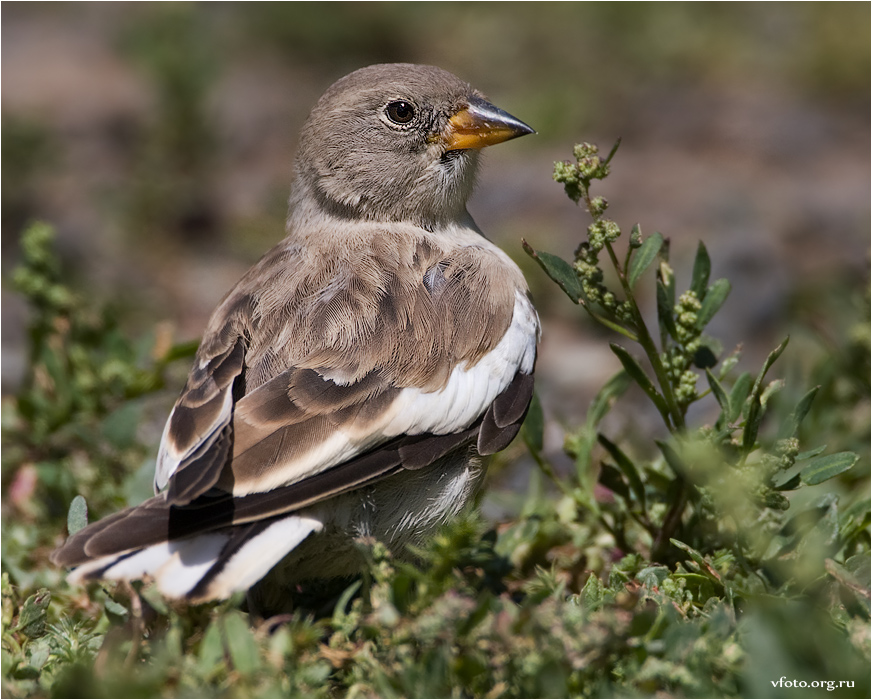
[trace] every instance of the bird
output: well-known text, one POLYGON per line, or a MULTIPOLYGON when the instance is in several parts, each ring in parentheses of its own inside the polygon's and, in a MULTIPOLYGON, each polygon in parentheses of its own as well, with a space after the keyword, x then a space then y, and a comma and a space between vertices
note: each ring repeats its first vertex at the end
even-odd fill
POLYGON ((486 238, 467 211, 482 148, 536 132, 528 125, 494 105, 462 79, 436 66, 380 63, 359 69, 336 81, 317 102, 301 130, 284 238, 249 270, 219 304, 209 320, 186 383, 166 422, 155 467, 155 497, 92 523, 71 535, 51 556, 56 565, 72 569, 68 580, 77 585, 92 579, 152 581, 164 596, 197 604, 247 592, 250 611, 282 610, 301 583, 352 576, 364 566, 360 541, 380 540, 398 557, 459 514, 482 485, 486 457, 506 448, 518 432, 530 405, 540 323, 522 272, 506 253, 486 238))

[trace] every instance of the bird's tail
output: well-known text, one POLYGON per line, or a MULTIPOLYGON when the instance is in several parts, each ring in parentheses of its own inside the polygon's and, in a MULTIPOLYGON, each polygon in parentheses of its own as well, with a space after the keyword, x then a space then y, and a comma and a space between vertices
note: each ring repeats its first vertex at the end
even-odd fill
POLYGON ((262 521, 231 526, 180 539, 165 540, 145 546, 107 553, 104 543, 98 556, 88 556, 89 541, 105 543, 108 538, 124 543, 124 519, 107 527, 101 521, 78 533, 53 557, 57 563, 75 566, 68 579, 74 584, 93 579, 127 580, 142 579, 153 580, 163 595, 196 603, 230 597, 234 592, 248 590, 309 535, 322 529, 321 521, 296 515, 287 515, 262 521))

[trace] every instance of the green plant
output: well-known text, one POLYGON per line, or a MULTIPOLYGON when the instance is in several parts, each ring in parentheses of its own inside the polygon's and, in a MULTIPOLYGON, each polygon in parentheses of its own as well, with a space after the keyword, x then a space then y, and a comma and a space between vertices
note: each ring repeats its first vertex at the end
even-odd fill
POLYGON ((370 564, 361 580, 341 584, 336 602, 253 624, 239 609, 241 599, 201 607, 167 603, 147 584, 70 587, 46 559, 60 538, 67 502, 70 532, 86 521, 83 493, 94 512, 116 507, 140 480, 144 448, 133 434, 137 403, 157 390, 172 359, 192 353, 191 344, 150 353, 155 341, 130 342, 111 315, 99 313, 68 285, 52 249, 49 227, 31 227, 21 243, 25 256, 14 282, 33 306, 29 373, 17 397, 3 404, 4 475, 2 629, 4 697, 457 697, 820 697, 869 697, 869 539, 868 458, 798 443, 825 434, 827 443, 856 445, 866 381, 850 358, 869 354, 866 319, 844 323, 846 339, 834 337, 808 368, 822 389, 796 392, 770 376, 789 356, 783 343, 755 374, 739 370, 739 353, 726 355, 704 329, 730 289, 726 282, 708 280, 714 264, 701 244, 686 293, 679 293, 663 236, 643 237, 635 226, 626 252, 617 254, 618 226, 604 218, 607 203, 589 192, 593 180, 606 176, 614 152, 602 160, 592 146, 581 145, 575 163, 558 164, 558 177, 594 217, 587 239, 572 262, 527 249, 573 301, 629 342, 612 347, 625 369, 602 386, 582 425, 568 432, 565 445, 576 466, 569 476, 550 464, 543 450, 543 408, 535 401, 522 432, 538 465, 517 516, 495 528, 473 513, 459 519, 418 551, 418 565, 401 564, 379 543, 361 542, 370 564), (663 439, 606 435, 601 423, 610 410, 628 410, 625 393, 635 383, 663 421, 663 439), (657 328, 651 333, 638 309, 637 293, 651 267, 656 267, 657 328), (710 424, 697 425, 692 405, 712 406, 710 424), (620 290, 610 290, 599 257, 613 265, 620 290), (637 343, 645 359, 637 360, 628 343, 637 343), (782 677, 807 687, 776 686, 782 677), (844 359, 834 363, 834 348, 844 348, 844 359))
MULTIPOLYGON (((623 256, 615 248, 621 228, 604 216, 608 202, 591 194, 591 184, 606 177, 618 144, 604 159, 591 143, 574 148, 575 162, 556 163, 554 176, 574 202, 582 202, 593 220, 571 263, 525 244, 525 249, 574 302, 596 320, 642 348, 648 371, 625 346, 610 344, 624 370, 608 383, 592 403, 585 425, 566 436, 566 451, 575 459, 576 471, 570 478, 558 476, 542 456, 536 421, 527 424, 527 440, 537 460, 565 496, 560 509, 583 521, 588 513, 609 533, 614 548, 625 556, 618 570, 626 583, 663 597, 688 616, 723 614, 738 631, 743 613, 785 615, 772 601, 796 605, 796 611, 842 632, 845 644, 859 626, 869 629, 869 498, 850 485, 868 484, 868 464, 857 470, 858 455, 848 451, 825 454, 826 444, 800 450, 800 425, 809 414, 819 387, 807 391, 790 411, 778 410, 776 398, 785 381, 767 377, 787 346, 787 339, 773 351, 756 374, 735 371, 741 357, 736 351, 719 360, 722 345, 704 331, 727 297, 731 286, 723 279, 710 282, 712 264, 704 245, 699 245, 688 289, 679 295, 669 259, 669 244, 658 232, 645 239, 635 225, 623 256), (597 430, 601 419, 632 382, 637 385, 659 413, 669 435, 646 460, 632 456, 632 446, 618 444, 597 430), (657 329, 650 332, 635 297, 646 270, 656 263, 657 329), (688 407, 707 398, 720 409, 713 423, 696 426, 687 424, 688 407), (605 253, 621 287, 617 292, 607 287, 599 258, 605 253), (594 485, 606 487, 612 498, 598 498, 594 485), (819 485, 838 478, 843 483, 828 489, 819 485), (708 386, 703 390, 696 387, 703 375, 708 386), (598 465, 596 447, 603 456, 598 465)), ((818 657, 814 662, 823 668, 835 660, 818 657)), ((856 653, 868 655, 868 641, 856 653)))
POLYGON ((164 339, 159 347, 152 335, 131 343, 119 325, 117 314, 111 307, 98 308, 64 284, 62 267, 52 249, 54 231, 45 224, 32 224, 21 237, 22 262, 13 274, 13 285, 29 302, 32 312, 29 329, 29 368, 16 397, 3 404, 3 483, 23 490, 12 494, 12 501, 31 517, 59 519, 65 517, 68 504, 81 489, 87 491, 91 504, 102 508, 119 505, 116 489, 128 477, 132 463, 138 467, 146 451, 135 436, 144 397, 163 388, 165 368, 173 361, 192 354, 197 344, 172 346, 164 339), (37 489, 38 498, 30 498, 32 489, 37 489))

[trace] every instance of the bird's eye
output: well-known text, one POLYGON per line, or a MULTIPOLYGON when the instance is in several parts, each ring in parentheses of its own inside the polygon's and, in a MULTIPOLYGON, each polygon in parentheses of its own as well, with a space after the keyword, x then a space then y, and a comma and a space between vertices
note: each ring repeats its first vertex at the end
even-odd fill
POLYGON ((404 125, 411 122, 415 115, 415 110, 412 104, 405 101, 396 101, 388 104, 385 109, 385 113, 390 120, 397 124, 404 125))

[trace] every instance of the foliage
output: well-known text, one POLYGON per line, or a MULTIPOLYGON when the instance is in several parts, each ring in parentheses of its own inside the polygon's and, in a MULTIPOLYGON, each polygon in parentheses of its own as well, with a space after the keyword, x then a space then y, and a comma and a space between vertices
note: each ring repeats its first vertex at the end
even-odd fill
POLYGON ((31 306, 29 371, 16 398, 3 404, 3 482, 9 486, 13 503, 33 517, 63 517, 71 499, 81 490, 87 492, 92 505, 119 504, 119 488, 128 476, 131 464, 138 466, 146 453, 135 437, 142 404, 141 398, 162 388, 164 368, 173 360, 192 354, 195 346, 170 347, 168 340, 148 337, 135 344, 125 337, 113 308, 98 309, 65 285, 57 257, 52 250, 53 230, 45 224, 33 224, 21 238, 22 262, 12 277, 15 288, 26 297, 31 306))
MULTIPOLYGON (((574 162, 558 163, 555 176, 594 219, 572 262, 525 247, 572 301, 623 339, 611 346, 624 368, 594 398, 584 424, 567 432, 565 446, 576 467, 563 475, 543 450, 542 406, 534 402, 523 435, 538 465, 518 517, 494 529, 474 514, 461 518, 421 550, 417 566, 396 561, 379 543, 360 543, 371 562, 363 578, 350 583, 324 615, 301 607, 292 615, 252 623, 239 609, 240 600, 196 607, 168 604, 149 585, 71 588, 46 561, 65 524, 73 532, 88 519, 81 492, 95 513, 114 508, 135 479, 144 451, 126 407, 159 388, 163 369, 191 348, 165 348, 156 354, 126 339, 110 316, 95 314, 63 281, 46 226, 32 227, 22 239, 25 260, 15 282, 33 306, 30 373, 18 397, 4 406, 4 523, 2 596, 3 694, 8 697, 338 697, 383 697, 822 696, 825 681, 836 681, 832 697, 869 696, 869 538, 868 459, 840 448, 857 442, 846 430, 859 422, 832 417, 869 409, 856 367, 823 354, 811 371, 822 387, 796 391, 772 375, 790 354, 785 340, 759 369, 739 371, 741 357, 706 334, 706 326, 730 293, 727 281, 712 279, 713 263, 700 243, 687 290, 680 293, 666 238, 633 227, 625 252, 616 250, 621 228, 605 217, 608 202, 590 192, 593 182, 607 176, 615 150, 603 158, 593 145, 576 146, 574 162), (625 406, 629 387, 637 386, 664 424, 663 439, 607 435, 601 426, 608 412, 625 406), (635 296, 654 270, 657 327, 651 332, 635 296), (599 258, 613 266, 620 289, 610 289, 599 258), (828 445, 800 442, 822 436, 814 426, 824 420, 828 445), (711 423, 698 424, 706 405, 713 407, 711 423), (782 677, 807 687, 774 686, 782 677)), ((868 352, 869 334, 850 329, 850 353, 868 352)))
MULTIPOLYGON (((800 429, 821 387, 809 389, 788 412, 776 402, 785 380, 768 378, 773 366, 786 349, 788 338, 772 351, 758 373, 735 372, 741 356, 737 349, 718 362, 722 344, 704 331, 731 291, 728 280, 710 281, 712 264, 704 244, 699 245, 688 290, 678 294, 667 241, 659 232, 644 239, 638 226, 634 226, 623 258, 613 247, 621 233, 617 223, 604 217, 608 202, 591 194, 591 184, 606 177, 618 143, 604 159, 596 146, 584 143, 574 147, 575 162, 556 163, 554 177, 575 202, 582 201, 593 220, 571 263, 524 245, 527 251, 562 289, 594 319, 641 346, 649 372, 627 348, 611 344, 624 369, 594 399, 586 424, 566 437, 566 450, 575 458, 576 472, 570 479, 561 478, 539 457, 540 463, 563 493, 567 511, 590 513, 609 534, 619 552, 642 563, 628 583, 658 590, 691 617, 723 615, 731 638, 745 654, 758 644, 756 637, 766 626, 780 649, 765 649, 762 659, 783 663, 792 656, 805 662, 790 670, 810 679, 836 661, 832 652, 812 641, 804 648, 796 643, 793 616, 822 625, 818 632, 851 658, 869 657, 869 534, 868 459, 860 471, 857 454, 847 451, 826 454, 826 444, 800 450, 800 429), (620 446, 598 431, 599 421, 631 382, 637 385, 659 413, 669 434, 647 460, 630 457, 630 446, 620 446), (638 282, 656 261, 657 346, 634 297, 638 282), (714 422, 696 427, 687 424, 688 408, 704 399, 715 400, 718 410, 714 422), (617 293, 606 287, 599 256, 606 253, 621 286, 617 293), (598 443, 604 458, 595 465, 593 447, 598 443), (842 482, 827 488, 812 488, 839 477, 842 482), (776 413, 771 425, 765 425, 766 413, 776 413), (708 389, 696 388, 704 375, 708 389)), ((743 683, 749 684, 760 657, 746 657, 743 683)), ((865 341, 868 355, 868 336, 854 328, 851 348, 865 341)), ((854 405, 859 405, 866 377, 855 383, 854 405)), ((540 452, 540 439, 527 439, 534 453, 540 452)), ((767 694, 762 682, 757 694, 767 694)))
POLYGON ((21 237, 22 263, 11 278, 14 286, 31 304, 29 368, 16 397, 4 399, 2 419, 3 533, 2 565, 10 583, 36 594, 37 587, 58 585, 62 573, 47 565, 47 555, 58 542, 70 503, 79 492, 86 492, 91 509, 103 515, 142 497, 140 468, 148 450, 136 436, 147 398, 162 387, 165 368, 177 358, 192 355, 195 345, 172 347, 167 337, 146 337, 135 343, 125 337, 113 308, 99 308, 64 283, 65 274, 52 248, 54 231, 46 224, 33 224, 21 237))

